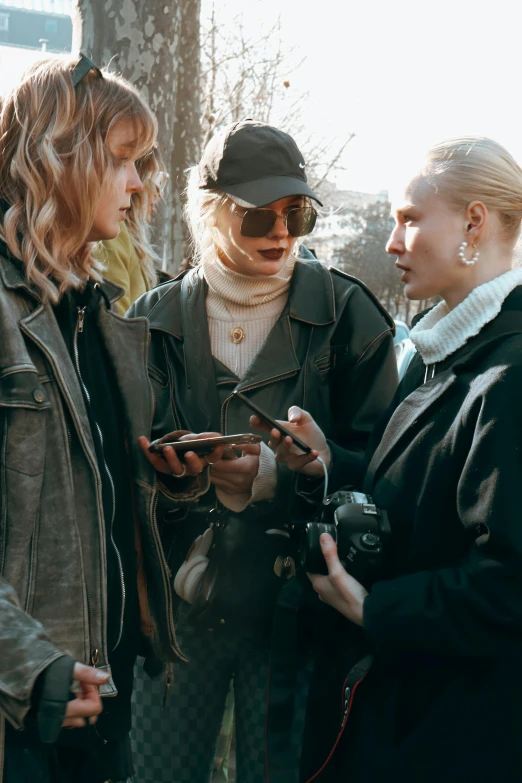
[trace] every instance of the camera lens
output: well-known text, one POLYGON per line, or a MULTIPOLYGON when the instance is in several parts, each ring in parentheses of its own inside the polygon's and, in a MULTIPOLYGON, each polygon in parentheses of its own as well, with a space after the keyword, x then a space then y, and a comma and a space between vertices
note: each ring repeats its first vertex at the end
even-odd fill
POLYGON ((320 535, 323 533, 329 533, 337 543, 337 531, 335 525, 332 525, 320 522, 309 522, 306 526, 301 548, 301 564, 304 569, 311 573, 328 574, 328 570, 320 545, 320 535))

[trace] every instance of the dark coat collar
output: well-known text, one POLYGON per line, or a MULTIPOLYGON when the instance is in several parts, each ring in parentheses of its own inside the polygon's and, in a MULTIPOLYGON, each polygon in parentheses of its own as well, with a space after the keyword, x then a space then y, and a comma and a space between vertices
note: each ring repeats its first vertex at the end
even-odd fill
MULTIPOLYGON (((314 325, 326 325, 332 323, 336 316, 333 283, 330 274, 326 268, 316 260, 296 261, 290 289, 288 305, 290 318, 314 325)), ((165 331, 181 340, 183 333, 179 301, 181 285, 167 283, 168 290, 158 301, 149 315, 151 329, 165 331)), ((194 284, 202 293, 206 288, 206 283, 203 277, 202 269, 199 267, 177 277, 178 281, 186 274, 194 275, 194 284)))
POLYGON ((385 435, 373 455, 367 472, 370 482, 395 447, 403 437, 429 414, 454 387, 460 375, 466 372, 473 372, 473 367, 482 362, 494 350, 497 345, 513 335, 522 334, 522 286, 517 286, 507 297, 498 315, 490 323, 486 324, 478 334, 443 362, 435 366, 439 370, 432 379, 419 386, 409 394, 395 410, 388 423, 385 435))
MULTIPOLYGON (((14 258, 9 254, 4 255, 3 252, 0 256, 0 276, 4 284, 5 288, 10 289, 22 288, 32 295, 36 300, 41 301, 41 294, 36 286, 30 283, 25 276, 23 268, 22 262, 14 258)), ((100 287, 108 301, 112 304, 124 294, 124 289, 108 281, 104 280, 100 285, 100 287)))

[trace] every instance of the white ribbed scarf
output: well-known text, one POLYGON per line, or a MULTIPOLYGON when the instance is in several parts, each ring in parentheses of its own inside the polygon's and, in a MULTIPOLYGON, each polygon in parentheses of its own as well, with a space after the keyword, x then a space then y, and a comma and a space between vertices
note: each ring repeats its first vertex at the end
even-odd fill
POLYGON ((472 337, 477 335, 483 327, 497 316, 505 299, 515 287, 522 284, 522 267, 509 271, 492 280, 477 287, 458 305, 450 311, 445 301, 440 302, 421 319, 411 331, 409 336, 419 352, 425 364, 432 364, 442 361, 459 349, 472 337))

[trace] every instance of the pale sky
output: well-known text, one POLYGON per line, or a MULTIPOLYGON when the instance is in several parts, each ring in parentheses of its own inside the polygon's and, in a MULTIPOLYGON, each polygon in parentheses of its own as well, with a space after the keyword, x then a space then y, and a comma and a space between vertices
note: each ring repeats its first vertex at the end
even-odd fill
POLYGON ((279 0, 215 0, 220 14, 235 14, 243 7, 244 16, 258 29, 281 14, 283 32, 289 47, 296 47, 295 59, 308 58, 290 78, 293 89, 310 92, 309 104, 303 109, 308 126, 316 133, 341 141, 350 132, 356 133, 343 158, 347 170, 336 177, 340 187, 371 192, 396 189, 406 172, 429 146, 450 136, 473 134, 491 136, 503 144, 522 163, 522 4, 514 0, 420 0, 404 4, 389 0, 325 0, 284 3, 279 0))
MULTIPOLYGON (((221 22, 229 24, 240 11, 253 35, 271 27, 280 14, 284 44, 294 51, 289 58, 295 63, 307 58, 289 77, 288 100, 308 90, 309 98, 300 105, 300 113, 310 133, 339 145, 350 132, 357 134, 345 151, 343 165, 347 169, 336 176, 338 187, 369 192, 396 189, 421 153, 434 143, 450 136, 471 134, 491 136, 503 144, 522 163, 522 4, 514 0, 419 0, 405 5, 387 0, 330 0, 290 2, 279 0, 215 0, 221 22)), ((36 53, 18 54, 6 47, 0 47, 0 87, 15 80, 25 65, 36 53)), ((203 12, 207 11, 212 0, 203 0, 203 12)))

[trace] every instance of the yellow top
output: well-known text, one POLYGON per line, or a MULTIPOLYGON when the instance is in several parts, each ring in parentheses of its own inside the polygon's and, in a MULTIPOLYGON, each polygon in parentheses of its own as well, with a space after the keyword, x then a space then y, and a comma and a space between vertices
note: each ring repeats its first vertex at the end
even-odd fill
POLYGON ((115 304, 119 314, 123 316, 132 303, 143 294, 149 290, 149 286, 147 282, 127 228, 123 221, 120 225, 120 234, 112 240, 104 240, 97 245, 93 255, 104 264, 103 276, 111 282, 124 288, 125 293, 115 304))

